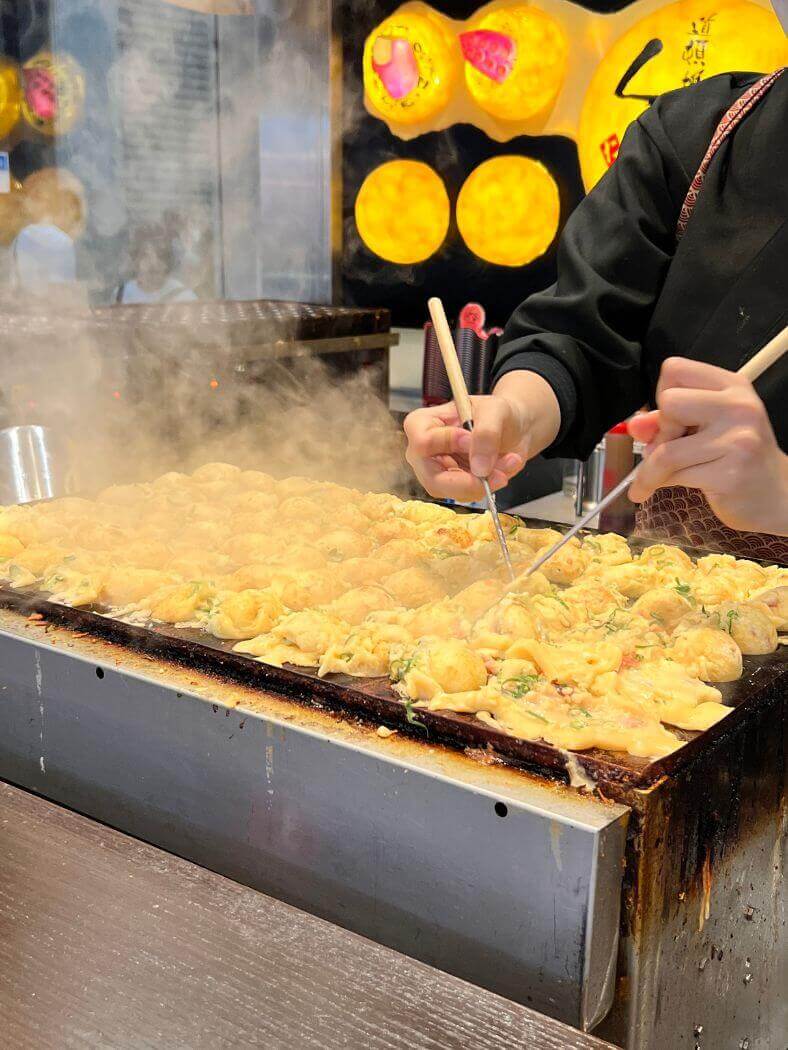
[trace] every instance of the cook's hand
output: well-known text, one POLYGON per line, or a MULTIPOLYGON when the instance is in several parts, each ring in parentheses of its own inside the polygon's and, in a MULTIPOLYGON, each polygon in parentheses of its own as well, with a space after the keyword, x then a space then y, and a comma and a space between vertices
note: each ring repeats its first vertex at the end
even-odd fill
POLYGON ((646 455, 628 494, 633 501, 642 502, 661 486, 682 486, 702 490, 716 516, 730 528, 788 536, 788 457, 780 450, 764 406, 750 382, 735 373, 711 365, 682 358, 670 358, 663 363, 657 390, 658 410, 634 417, 628 425, 632 437, 647 444, 646 455))
POLYGON ((478 500, 484 495, 479 479, 486 477, 493 491, 501 488, 522 469, 526 462, 553 441, 560 427, 560 408, 551 386, 539 376, 531 372, 515 371, 502 376, 492 395, 471 397, 474 424, 472 433, 462 429, 453 403, 415 410, 405 419, 405 431, 408 441, 406 456, 418 479, 431 496, 463 501, 478 500))

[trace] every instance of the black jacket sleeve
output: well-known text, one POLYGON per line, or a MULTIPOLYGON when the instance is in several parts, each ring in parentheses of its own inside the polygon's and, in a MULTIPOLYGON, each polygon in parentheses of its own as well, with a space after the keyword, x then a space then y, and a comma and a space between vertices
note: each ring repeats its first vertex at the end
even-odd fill
POLYGON ((641 363, 642 341, 674 251, 676 219, 690 179, 661 123, 659 101, 626 130, 617 161, 569 217, 558 248, 556 284, 530 298, 518 308, 507 325, 494 366, 493 381, 512 369, 526 369, 542 375, 553 386, 561 406, 562 422, 559 436, 546 454, 586 459, 608 428, 632 413, 649 398, 641 363))

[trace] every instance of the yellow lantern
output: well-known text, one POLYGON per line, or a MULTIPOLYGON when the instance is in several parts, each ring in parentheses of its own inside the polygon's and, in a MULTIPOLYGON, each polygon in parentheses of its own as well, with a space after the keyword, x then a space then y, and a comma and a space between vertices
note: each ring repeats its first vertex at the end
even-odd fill
POLYGON ((19 118, 21 107, 21 89, 18 66, 10 60, 5 58, 0 58, 0 140, 6 138, 15 127, 19 118))
POLYGON ((547 169, 539 161, 516 155, 507 155, 493 158, 481 164, 468 176, 458 196, 456 215, 459 231, 469 249, 482 260, 502 266, 517 267, 526 265, 543 254, 555 238, 560 218, 560 201, 557 185, 547 169))
POLYGON ((776 17, 772 12, 747 0, 680 0, 654 12, 634 25, 617 40, 596 69, 583 103, 578 134, 578 144, 582 175, 587 188, 591 188, 615 161, 626 127, 646 109, 650 99, 664 92, 690 85, 719 73, 732 70, 771 71, 788 62, 788 43, 776 17))
POLYGON ((450 218, 450 203, 444 184, 439 175, 425 163, 408 160, 396 160, 385 163, 372 171, 363 182, 355 202, 355 220, 362 241, 374 253, 389 262, 406 265, 422 262, 438 250, 446 237, 450 218))
POLYGON ((365 43, 363 58, 363 78, 368 106, 376 117, 402 125, 418 124, 433 118, 448 105, 456 85, 461 59, 457 42, 447 30, 445 22, 426 8, 415 10, 406 7, 385 20, 370 34, 365 43))
POLYGON ((478 105, 493 117, 503 121, 523 121, 548 111, 555 101, 566 75, 568 50, 568 43, 564 30, 553 18, 539 9, 528 4, 519 3, 496 8, 472 20, 460 38, 466 60, 465 77, 469 92, 478 105))

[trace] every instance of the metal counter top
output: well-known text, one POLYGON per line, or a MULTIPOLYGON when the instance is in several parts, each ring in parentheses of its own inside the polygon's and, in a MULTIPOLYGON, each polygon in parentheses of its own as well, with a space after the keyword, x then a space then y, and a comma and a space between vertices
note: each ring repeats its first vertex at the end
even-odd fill
POLYGON ((263 1046, 267 1048, 344 1047, 368 1050, 477 1048, 481 1050, 602 1050, 610 1045, 406 957, 7 784, 0 784, 0 912, 4 933, 0 941, 0 1011, 7 1050, 100 1046, 125 1047, 209 1048, 263 1046))

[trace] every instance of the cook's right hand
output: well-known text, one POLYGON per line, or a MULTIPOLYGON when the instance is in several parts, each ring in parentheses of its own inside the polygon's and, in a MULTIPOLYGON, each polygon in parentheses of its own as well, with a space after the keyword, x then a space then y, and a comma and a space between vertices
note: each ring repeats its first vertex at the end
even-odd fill
POLYGON ((484 491, 478 478, 487 478, 493 492, 503 487, 523 468, 527 461, 553 441, 560 426, 560 409, 552 389, 546 381, 533 373, 516 371, 503 376, 492 394, 471 397, 474 425, 471 433, 463 429, 453 403, 415 410, 405 419, 405 431, 408 441, 406 458, 426 491, 434 497, 462 501, 480 500, 484 491))

